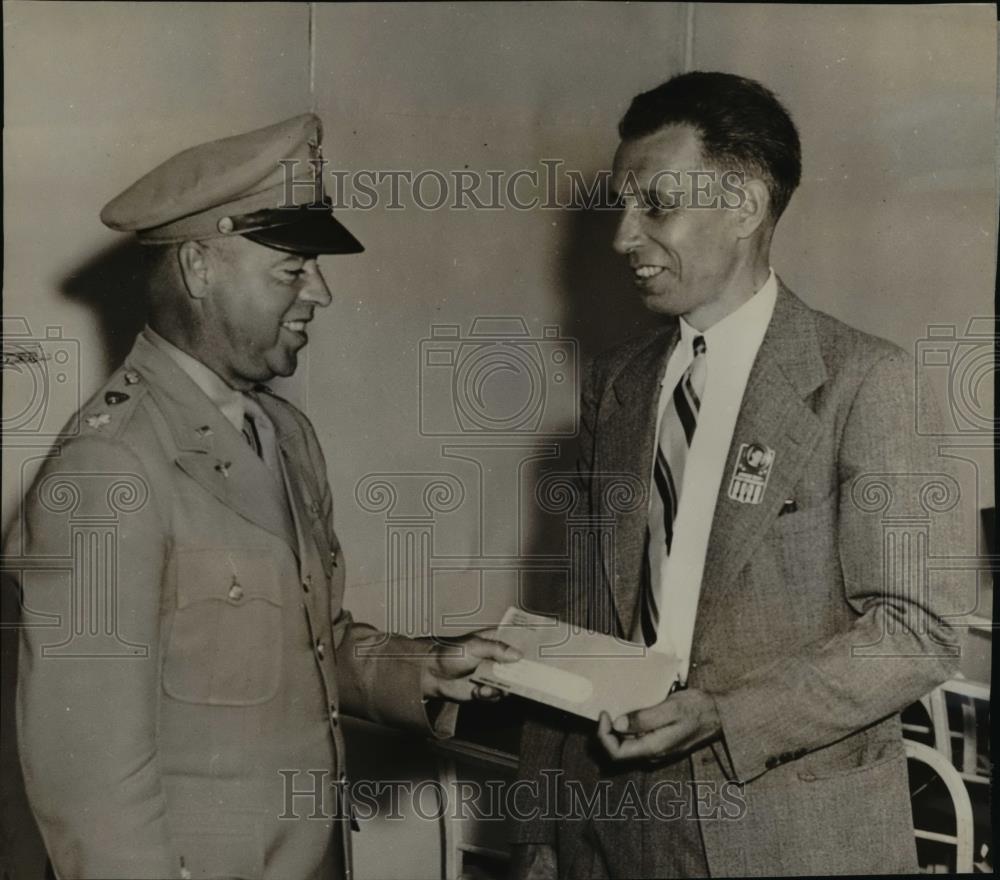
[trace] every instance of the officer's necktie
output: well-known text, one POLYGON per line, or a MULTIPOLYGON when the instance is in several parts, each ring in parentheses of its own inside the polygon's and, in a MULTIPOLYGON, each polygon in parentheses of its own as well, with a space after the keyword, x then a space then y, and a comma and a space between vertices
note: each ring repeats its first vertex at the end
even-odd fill
POLYGON ((705 387, 707 372, 706 344, 703 335, 693 338, 693 359, 679 380, 664 410, 659 431, 653 474, 655 489, 652 493, 649 512, 648 575, 644 580, 640 609, 638 634, 648 647, 656 643, 660 612, 660 573, 670 555, 686 460, 697 425, 697 419, 705 387))
POLYGON ((252 394, 243 394, 244 408, 244 422, 243 435, 251 449, 273 470, 277 471, 277 449, 273 425, 268 417, 252 394))

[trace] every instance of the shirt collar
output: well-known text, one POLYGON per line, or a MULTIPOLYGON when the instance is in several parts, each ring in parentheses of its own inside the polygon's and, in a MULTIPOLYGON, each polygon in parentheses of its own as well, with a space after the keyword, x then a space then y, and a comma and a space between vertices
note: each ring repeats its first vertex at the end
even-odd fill
POLYGON ((706 354, 711 358, 713 354, 725 353, 726 360, 736 364, 746 360, 752 361, 760 346, 774 310, 778 290, 775 272, 771 268, 768 277, 759 290, 737 309, 704 331, 699 331, 688 323, 682 316, 679 320, 681 343, 685 352, 691 355, 693 339, 703 335, 706 343, 706 354))
POLYGON ((167 340, 147 325, 143 331, 152 345, 171 358, 189 377, 238 431, 242 431, 245 412, 244 397, 240 392, 230 386, 217 374, 204 364, 167 340))

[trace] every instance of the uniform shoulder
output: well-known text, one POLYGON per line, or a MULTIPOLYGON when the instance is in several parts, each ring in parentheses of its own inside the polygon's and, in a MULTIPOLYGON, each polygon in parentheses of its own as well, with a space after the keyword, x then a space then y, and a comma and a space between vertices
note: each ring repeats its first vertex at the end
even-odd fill
POLYGON ((141 403, 148 393, 148 388, 138 372, 124 365, 114 371, 111 375, 68 421, 56 442, 56 446, 62 448, 76 440, 90 437, 126 443, 137 413, 141 411, 141 403))

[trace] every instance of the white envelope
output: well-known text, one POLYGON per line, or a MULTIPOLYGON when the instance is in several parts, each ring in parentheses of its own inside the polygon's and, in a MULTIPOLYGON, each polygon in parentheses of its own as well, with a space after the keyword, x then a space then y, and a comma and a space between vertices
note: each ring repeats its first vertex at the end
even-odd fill
POLYGON ((475 681, 594 720, 605 710, 613 717, 663 702, 678 677, 680 664, 673 656, 602 634, 576 628, 550 617, 540 616, 511 607, 505 612, 497 637, 522 651, 523 659, 512 663, 482 662, 472 676, 475 681))

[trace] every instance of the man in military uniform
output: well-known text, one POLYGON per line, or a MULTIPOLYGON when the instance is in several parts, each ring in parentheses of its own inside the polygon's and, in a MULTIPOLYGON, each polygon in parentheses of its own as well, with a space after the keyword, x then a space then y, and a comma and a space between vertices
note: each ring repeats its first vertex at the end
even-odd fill
POLYGON ((354 620, 342 607, 345 561, 332 524, 332 503, 322 451, 307 417, 258 383, 293 373, 315 311, 331 302, 316 256, 360 252, 361 246, 311 186, 286 187, 284 159, 301 172, 319 152, 319 118, 306 114, 260 130, 188 149, 152 171, 104 207, 101 220, 114 229, 133 232, 150 248, 149 321, 124 363, 80 411, 80 433, 60 439, 29 493, 7 549, 40 565, 19 578, 26 618, 52 624, 22 628, 18 691, 18 738, 27 791, 55 871, 62 878, 153 878, 174 877, 315 878, 350 873, 341 712, 447 736, 455 724, 455 701, 496 695, 467 678, 481 659, 516 660, 516 652, 480 632, 449 646, 383 634, 354 620), (306 791, 322 777, 324 802, 290 810, 287 786, 306 791), (117 525, 109 552, 93 554, 96 522, 107 522, 110 510, 117 525), (44 559, 65 555, 70 546, 76 568, 73 576, 43 568, 44 559))

